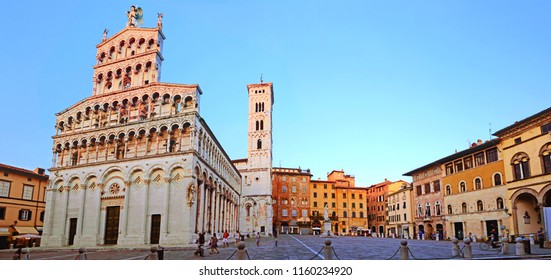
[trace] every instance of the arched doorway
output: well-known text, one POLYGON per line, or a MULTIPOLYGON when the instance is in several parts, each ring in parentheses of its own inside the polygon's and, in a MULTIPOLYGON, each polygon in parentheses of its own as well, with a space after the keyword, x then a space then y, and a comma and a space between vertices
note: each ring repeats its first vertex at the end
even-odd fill
POLYGON ((424 225, 420 224, 419 226, 418 224, 418 239, 423 240, 425 235, 425 232, 424 225))
POLYGON ((379 226, 379 232, 378 230, 379 237, 384 237, 384 226, 379 226))
POLYGON ((521 235, 528 234, 536 232, 539 228, 541 223, 540 218, 540 210, 538 206, 537 198, 531 193, 526 192, 520 194, 514 199, 513 206, 516 224, 516 234, 521 235))
POLYGON ((444 229, 442 224, 437 224, 436 227, 436 233, 438 237, 438 240, 442 240, 444 236, 444 229))

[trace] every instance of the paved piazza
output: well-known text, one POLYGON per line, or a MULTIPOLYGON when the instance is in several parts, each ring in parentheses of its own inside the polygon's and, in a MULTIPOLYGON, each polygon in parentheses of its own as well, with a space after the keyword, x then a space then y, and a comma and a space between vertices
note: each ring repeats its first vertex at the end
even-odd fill
MULTIPOLYGON (((260 246, 257 247, 253 238, 246 240, 246 246, 249 258, 253 260, 323 260, 323 251, 317 256, 315 255, 323 249, 325 238, 314 236, 288 235, 279 235, 276 246, 274 238, 263 238, 260 246)), ((336 255, 333 259, 350 260, 377 260, 400 259, 400 253, 396 251, 400 248, 400 239, 359 237, 338 237, 331 239, 336 255)), ((452 259, 452 242, 448 241, 414 240, 407 240, 411 252, 410 259, 425 260, 439 260, 452 259)), ((149 255, 149 249, 144 247, 136 248, 125 248, 114 246, 107 246, 87 250, 86 259, 95 260, 143 260, 149 255)), ((232 242, 228 248, 220 247, 220 254, 209 255, 207 248, 204 257, 199 257, 194 255, 195 248, 190 245, 182 247, 169 247, 164 250, 164 260, 217 260, 236 259, 236 248, 232 242)), ((78 255, 78 250, 74 248, 51 249, 39 248, 30 248, 30 259, 35 260, 74 260, 78 255)), ((478 243, 473 243, 473 259, 516 258, 514 254, 514 244, 510 244, 512 254, 504 255, 495 250, 482 251, 478 243)), ((551 258, 551 249, 541 249, 536 245, 531 246, 532 253, 525 258, 551 258)), ((0 260, 11 260, 14 250, 0 250, 0 260)), ((461 241, 460 248, 465 247, 461 241)), ((462 259, 461 256, 454 259, 462 259)))

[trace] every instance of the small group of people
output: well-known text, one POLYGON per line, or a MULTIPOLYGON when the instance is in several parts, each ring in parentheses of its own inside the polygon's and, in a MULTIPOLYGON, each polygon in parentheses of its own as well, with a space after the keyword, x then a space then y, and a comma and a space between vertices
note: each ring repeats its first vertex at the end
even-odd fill
MULTIPOLYGON (((194 255, 203 257, 204 255, 204 247, 203 249, 205 242, 205 233, 204 232, 200 233, 199 232, 199 237, 197 241, 195 242, 199 245, 197 249, 194 253, 194 255)), ((213 234, 209 241, 209 246, 210 250, 209 254, 215 254, 213 253, 219 254, 220 252, 218 249, 218 239, 215 234, 213 234)))

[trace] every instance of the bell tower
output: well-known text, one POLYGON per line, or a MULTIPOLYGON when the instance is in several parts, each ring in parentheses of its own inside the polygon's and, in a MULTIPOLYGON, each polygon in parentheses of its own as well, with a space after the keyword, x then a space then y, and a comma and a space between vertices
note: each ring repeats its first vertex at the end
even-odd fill
POLYGON ((244 233, 260 232, 265 235, 271 234, 273 229, 272 186, 271 178, 272 164, 272 111, 274 100, 273 87, 273 83, 265 83, 261 80, 258 84, 247 84, 249 105, 248 108, 248 158, 241 164, 236 166, 239 170, 242 176, 242 192, 240 206, 240 231, 244 233))

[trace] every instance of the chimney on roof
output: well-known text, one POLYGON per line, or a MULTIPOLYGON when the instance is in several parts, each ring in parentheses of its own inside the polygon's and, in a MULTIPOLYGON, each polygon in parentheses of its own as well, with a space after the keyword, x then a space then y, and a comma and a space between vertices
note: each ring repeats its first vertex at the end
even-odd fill
POLYGON ((34 169, 34 172, 40 175, 44 175, 45 171, 46 170, 42 168, 38 168, 38 167, 34 169))

